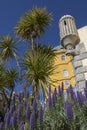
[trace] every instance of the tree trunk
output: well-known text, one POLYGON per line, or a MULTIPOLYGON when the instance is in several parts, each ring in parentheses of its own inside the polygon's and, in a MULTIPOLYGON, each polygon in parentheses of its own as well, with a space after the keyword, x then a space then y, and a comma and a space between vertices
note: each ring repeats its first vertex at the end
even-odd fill
POLYGON ((22 86, 24 93, 25 98, 26 96, 26 87, 24 85, 21 72, 21 68, 19 62, 18 57, 14 52, 15 60, 16 58, 16 62, 18 69, 19 75, 19 79, 22 86))
POLYGON ((32 49, 34 52, 34 38, 31 37, 31 39, 32 49))

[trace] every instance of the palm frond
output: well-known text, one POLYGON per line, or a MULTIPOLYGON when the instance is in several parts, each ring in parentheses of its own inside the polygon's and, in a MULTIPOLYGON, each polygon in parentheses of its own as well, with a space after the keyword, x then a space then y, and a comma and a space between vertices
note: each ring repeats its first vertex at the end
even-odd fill
POLYGON ((30 40, 32 36, 33 38, 35 37, 39 37, 45 32, 45 28, 47 28, 47 26, 51 23, 52 17, 51 19, 51 14, 47 13, 46 8, 38 8, 37 7, 33 8, 32 10, 30 10, 26 13, 24 15, 20 20, 16 26, 15 29, 17 36, 19 36, 26 40, 30 40))
POLYGON ((56 49, 55 51, 53 48, 39 47, 41 46, 37 47, 36 48, 34 54, 36 55, 31 54, 34 52, 32 51, 31 50, 26 53, 23 60, 23 64, 25 71, 26 69, 25 76, 27 80, 27 82, 31 83, 33 87, 33 83, 34 85, 35 83, 37 88, 35 89, 39 92, 40 89, 43 88, 45 89, 43 90, 46 90, 48 86, 51 81, 49 82, 50 77, 49 79, 49 77, 53 74, 55 69, 55 65, 53 64, 54 62, 56 49), (46 48, 46 52, 45 50, 46 48))
POLYGON ((7 60, 8 62, 9 59, 14 57, 14 52, 16 55, 17 50, 16 46, 17 46, 16 42, 14 42, 13 38, 8 35, 9 36, 3 36, 1 37, 0 46, 0 56, 2 60, 7 60))
POLYGON ((17 70, 13 68, 8 68, 10 69, 7 69, 5 73, 7 78, 7 82, 6 87, 10 89, 13 89, 18 81, 18 74, 17 70))

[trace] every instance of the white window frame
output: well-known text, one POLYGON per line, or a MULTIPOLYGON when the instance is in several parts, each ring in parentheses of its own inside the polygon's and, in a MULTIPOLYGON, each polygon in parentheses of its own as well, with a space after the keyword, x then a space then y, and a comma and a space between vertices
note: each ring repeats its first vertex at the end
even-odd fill
POLYGON ((63 76, 69 76, 69 73, 67 69, 64 69, 63 72, 63 76))

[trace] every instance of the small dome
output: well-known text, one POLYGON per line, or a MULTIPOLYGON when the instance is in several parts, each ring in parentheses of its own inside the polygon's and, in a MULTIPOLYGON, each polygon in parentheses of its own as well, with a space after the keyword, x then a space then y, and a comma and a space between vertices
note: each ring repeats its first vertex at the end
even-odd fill
POLYGON ((78 45, 80 38, 79 40, 79 36, 77 30, 75 21, 74 17, 73 17, 70 15, 64 15, 64 16, 60 18, 59 23, 60 35, 61 45, 66 48, 68 47, 69 48, 74 48, 77 43, 78 45))
POLYGON ((73 16, 69 15, 65 15, 61 17, 59 21, 59 22, 64 19, 67 18, 71 18, 75 20, 73 16))

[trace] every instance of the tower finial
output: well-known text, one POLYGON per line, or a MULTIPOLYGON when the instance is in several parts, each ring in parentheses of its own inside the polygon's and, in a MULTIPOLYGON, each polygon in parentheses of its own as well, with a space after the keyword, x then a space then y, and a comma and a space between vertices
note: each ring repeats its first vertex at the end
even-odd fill
POLYGON ((76 27, 75 20, 71 15, 65 15, 62 17, 61 18, 59 21, 60 36, 61 43, 63 47, 67 49, 67 50, 75 48, 75 45, 79 43, 80 40, 78 34, 76 27))

